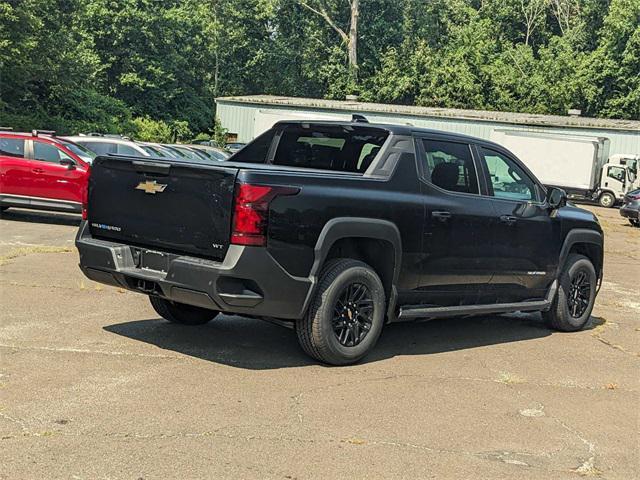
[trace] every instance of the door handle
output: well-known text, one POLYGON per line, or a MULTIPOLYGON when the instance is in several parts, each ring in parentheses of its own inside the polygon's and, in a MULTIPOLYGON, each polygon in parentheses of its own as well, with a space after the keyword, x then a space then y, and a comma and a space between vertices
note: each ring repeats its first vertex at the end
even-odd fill
POLYGON ((44 171, 44 169, 40 168, 35 168, 31 170, 35 173, 43 173, 44 171))
POLYGON ((452 216, 450 212, 446 211, 433 211, 431 214, 432 218, 434 218, 440 221, 440 222, 444 222, 448 221, 451 217, 452 216))
POLYGON ((503 215, 501 216, 500 217, 500 222, 501 222, 510 226, 514 225, 517 221, 517 217, 510 215, 503 215))

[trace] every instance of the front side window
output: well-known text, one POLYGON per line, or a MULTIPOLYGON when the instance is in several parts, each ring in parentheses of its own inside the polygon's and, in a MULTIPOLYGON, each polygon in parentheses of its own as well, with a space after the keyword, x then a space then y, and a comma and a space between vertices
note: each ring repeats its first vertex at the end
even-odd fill
POLYGON ((41 161, 53 163, 59 163, 63 159, 73 160, 70 156, 58 148, 51 144, 37 141, 34 141, 34 156, 36 160, 41 161))
POLYGON ((81 145, 69 142, 63 142, 64 146, 75 154, 79 156, 82 160, 90 164, 96 156, 94 152, 87 148, 81 145))
POLYGON ((608 176, 620 182, 624 183, 625 179, 625 169, 621 167, 613 166, 608 168, 608 176))
POLYGON ((471 153, 470 146, 467 144, 425 139, 423 143, 425 154, 423 161, 425 172, 426 180, 434 185, 447 191, 472 194, 479 194, 478 178, 471 153))
POLYGON ((7 138, 0 138, 0 155, 5 156, 20 158, 24 158, 24 146, 25 142, 23 139, 7 138))
POLYGON ((498 152, 493 150, 481 147, 480 152, 482 159, 485 163, 489 176, 489 185, 490 195, 499 198, 518 201, 540 201, 537 187, 534 181, 512 160, 498 152))
POLYGON ((117 152, 118 154, 127 155, 131 155, 131 156, 135 155, 139 155, 138 151, 132 147, 128 145, 118 144, 117 147, 117 152))
POLYGON ((80 144, 84 146, 98 155, 105 156, 116 152, 116 145, 111 143, 101 142, 93 142, 77 141, 76 143, 80 144))

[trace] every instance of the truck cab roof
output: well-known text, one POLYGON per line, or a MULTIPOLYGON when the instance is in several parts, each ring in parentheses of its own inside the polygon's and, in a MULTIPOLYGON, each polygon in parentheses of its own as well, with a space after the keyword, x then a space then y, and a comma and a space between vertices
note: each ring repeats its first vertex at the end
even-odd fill
POLYGON ((418 127, 408 124, 371 123, 359 121, 354 122, 327 120, 283 120, 277 122, 273 127, 292 125, 298 126, 307 125, 311 128, 314 126, 329 126, 359 128, 373 128, 382 129, 393 135, 404 135, 408 136, 419 135, 438 135, 468 143, 474 143, 488 145, 495 147, 503 148, 498 144, 489 140, 458 133, 440 130, 418 127))

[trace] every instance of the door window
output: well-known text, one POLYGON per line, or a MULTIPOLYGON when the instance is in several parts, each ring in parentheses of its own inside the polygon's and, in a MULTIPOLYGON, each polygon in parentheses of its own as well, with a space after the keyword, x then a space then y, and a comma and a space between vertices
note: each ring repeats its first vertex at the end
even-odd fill
POLYGON ((25 142, 23 139, 5 138, 0 138, 0 155, 13 157, 20 158, 24 158, 24 146, 25 142))
POLYGON ((424 161, 426 180, 435 185, 445 190, 454 192, 475 194, 479 194, 478 179, 470 149, 468 144, 423 139, 425 154, 424 161))
POLYGON ((622 183, 626 182, 625 181, 625 170, 623 167, 611 166, 608 170, 608 176, 622 183))
POLYGON ((118 154, 127 155, 139 155, 139 152, 132 147, 127 145, 119 144, 117 146, 117 152, 118 154))
POLYGON ((116 145, 111 143, 101 142, 77 142, 75 143, 79 143, 94 152, 98 155, 106 155, 116 153, 116 145))
POLYGON ((36 160, 53 163, 60 163, 60 160, 65 159, 73 160, 71 157, 53 145, 46 143, 35 141, 34 144, 34 155, 36 160))
POLYGON ((485 163, 489 177, 489 184, 490 194, 495 197, 500 198, 518 201, 540 201, 537 185, 514 161, 499 153, 493 150, 481 147, 480 151, 482 158, 485 163))

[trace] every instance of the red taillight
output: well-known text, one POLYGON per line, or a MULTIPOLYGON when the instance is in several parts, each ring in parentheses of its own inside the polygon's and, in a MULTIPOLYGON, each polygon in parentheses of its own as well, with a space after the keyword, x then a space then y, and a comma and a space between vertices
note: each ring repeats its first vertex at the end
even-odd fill
POLYGON ((297 188, 257 185, 238 183, 236 187, 234 206, 234 211, 231 238, 231 244, 258 246, 266 246, 266 241, 268 218, 269 204, 277 195, 291 195, 298 192, 297 188))

